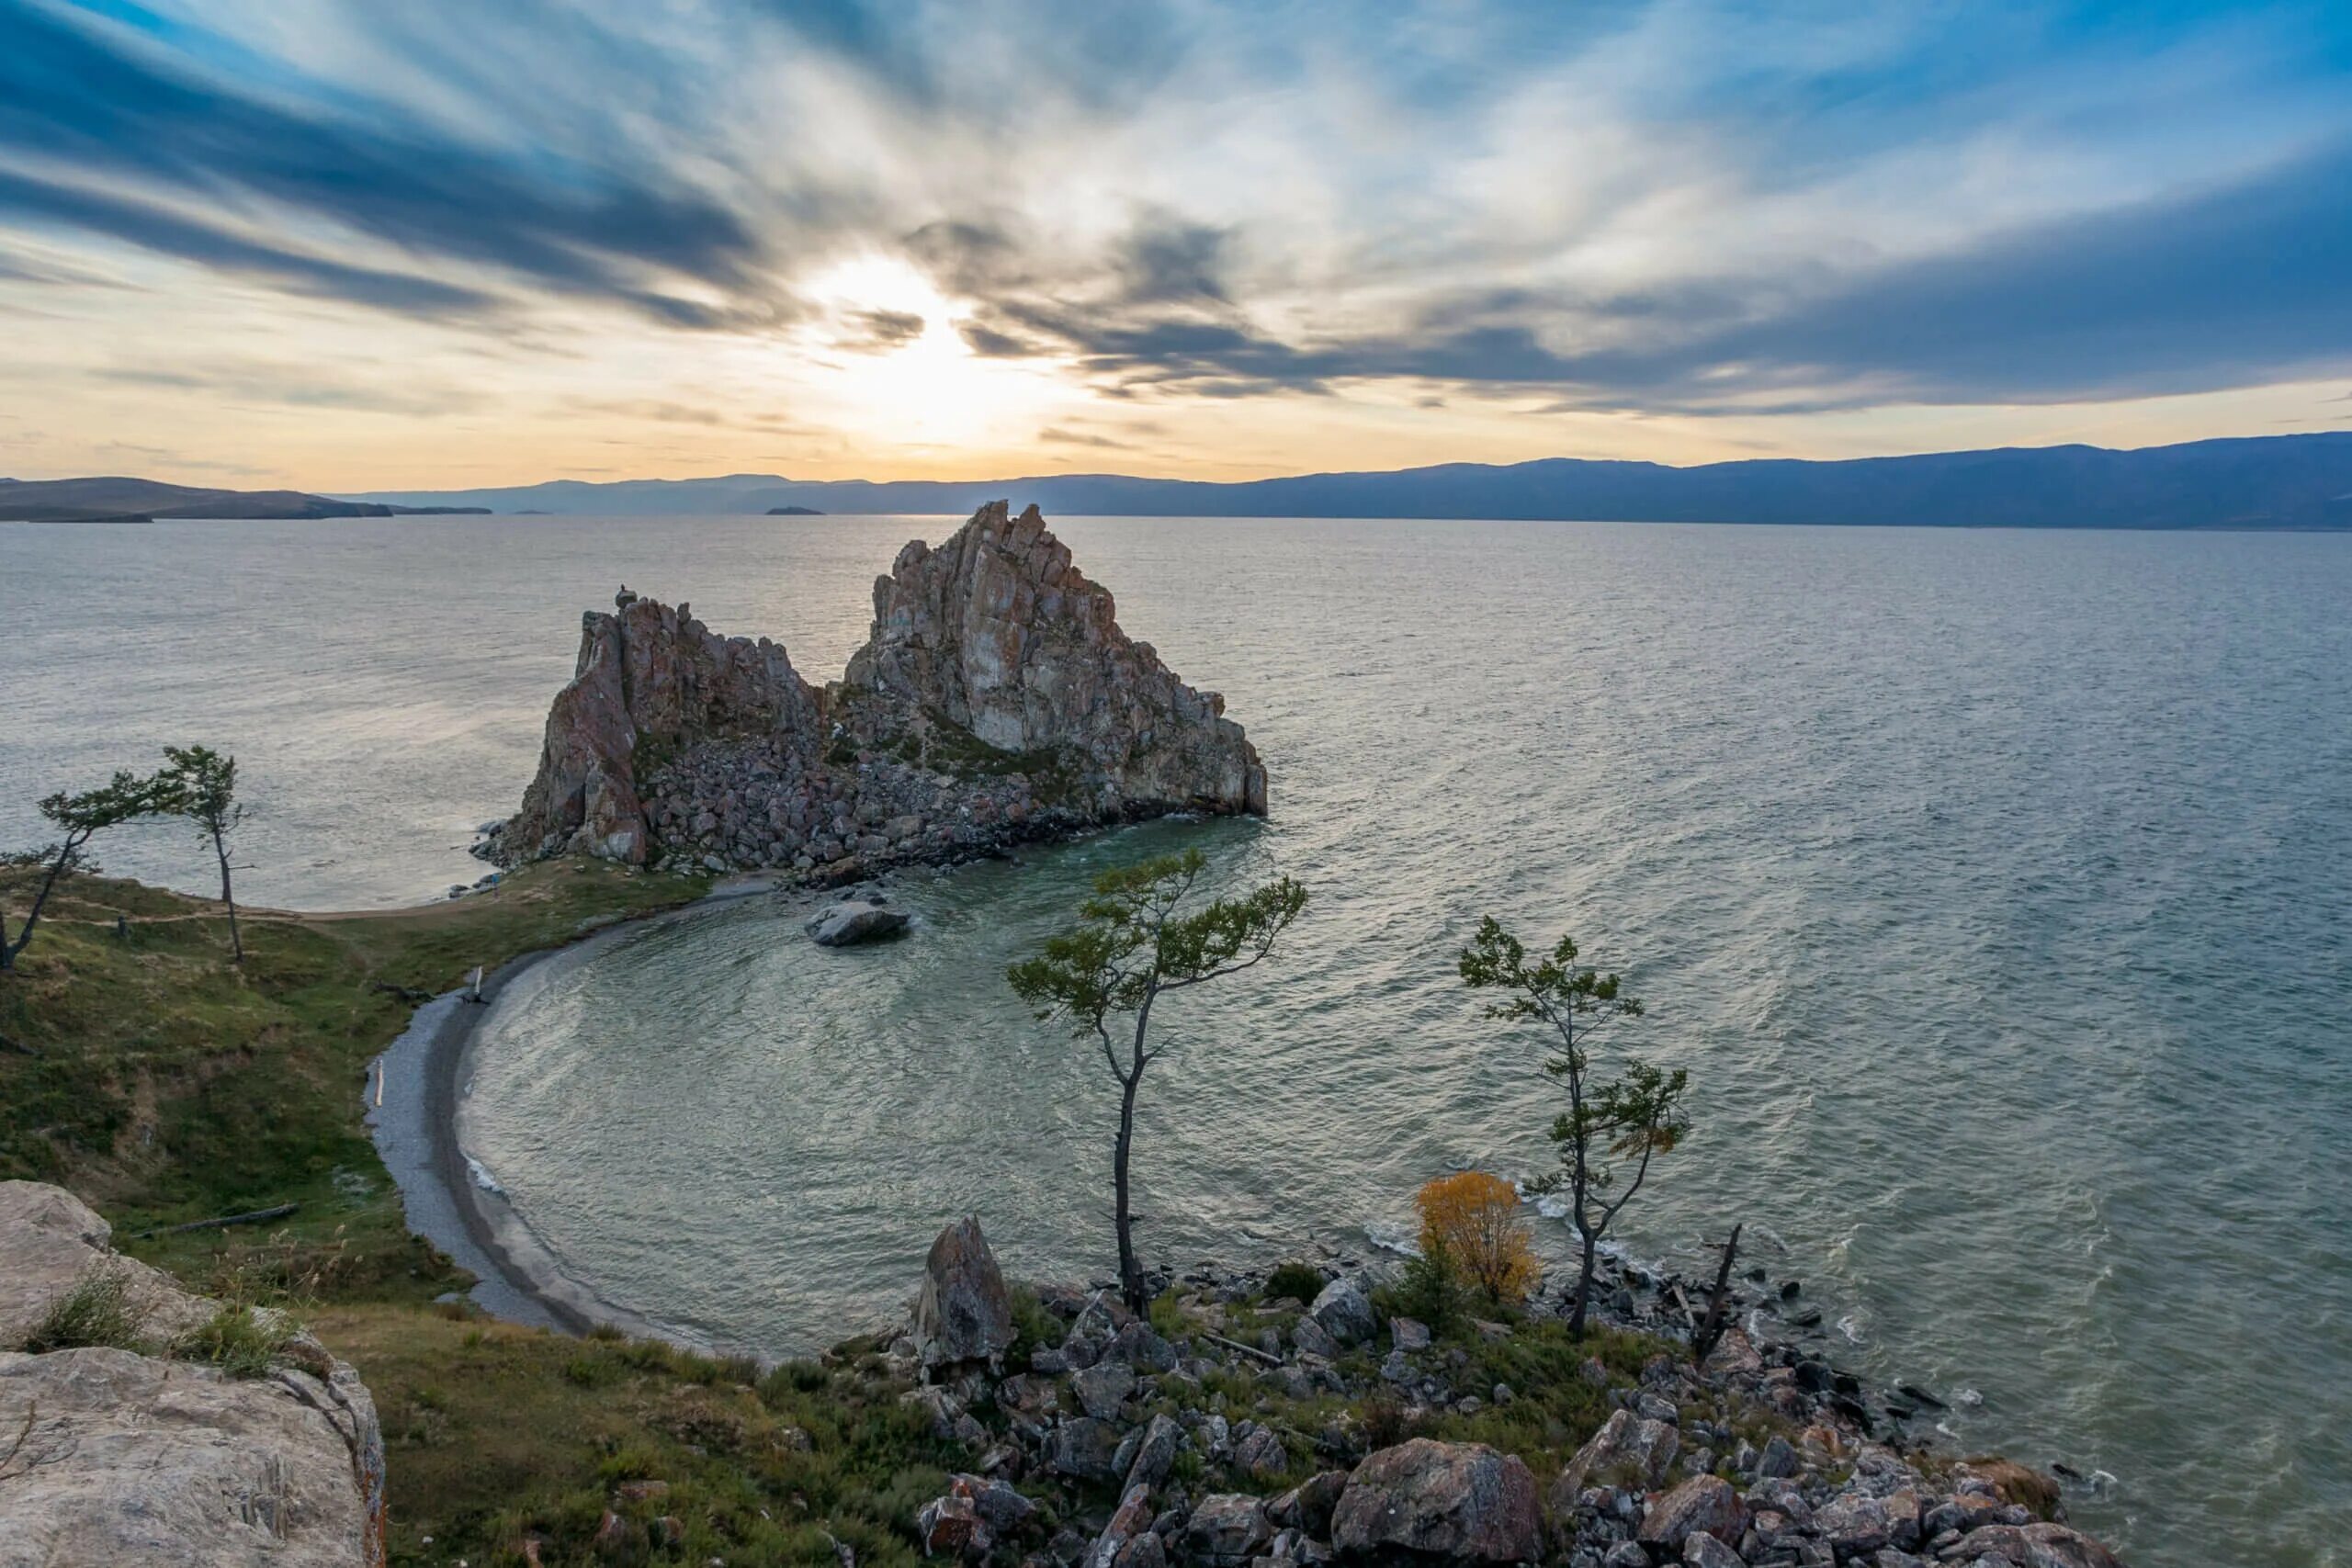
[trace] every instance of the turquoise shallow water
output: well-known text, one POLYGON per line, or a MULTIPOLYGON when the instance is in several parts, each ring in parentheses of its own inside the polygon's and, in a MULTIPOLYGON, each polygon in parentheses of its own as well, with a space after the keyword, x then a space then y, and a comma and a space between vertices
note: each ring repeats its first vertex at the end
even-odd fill
MULTIPOLYGON (((718 1343, 803 1348, 895 1304, 941 1220, 977 1208, 1017 1268, 1102 1268, 1107 1100, 1100 1066, 1027 1021, 1000 985, 1002 962, 1054 925, 1094 866, 1165 843, 1202 842, 1226 876, 1300 875, 1317 900, 1283 961, 1168 1020, 1181 1048, 1149 1090, 1138 1156, 1148 1254, 1181 1261, 1388 1234, 1419 1180, 1463 1161, 1532 1171, 1549 1108, 1534 1043, 1495 1035, 1451 978, 1451 951, 1487 909, 1538 933, 1570 928, 1651 1001, 1640 1039, 1696 1078, 1698 1133, 1628 1216, 1636 1250, 1671 1253, 1737 1219, 1826 1304, 1853 1365, 1955 1394, 1960 1438, 2115 1477, 2071 1506, 2143 1564, 2341 1564, 2352 1477, 2352 539, 2315 536, 1057 519, 1139 635, 1250 727, 1274 781, 1268 823, 1159 827, 901 886, 923 929, 888 951, 819 953, 784 901, 735 905, 614 946, 493 1019, 469 1116, 469 1142, 575 1276, 618 1305, 718 1343)), ((733 630, 775 632, 820 678, 863 637, 871 576, 931 520, 446 521, 0 530, 0 608, 17 633, 17 699, 0 749, 11 836, 24 798, 191 731, 237 748, 255 783, 254 894, 313 906, 396 901, 470 874, 465 830, 518 796, 583 607, 625 580, 733 630)), ((202 864, 174 840, 121 840, 115 865, 195 885, 202 864)))

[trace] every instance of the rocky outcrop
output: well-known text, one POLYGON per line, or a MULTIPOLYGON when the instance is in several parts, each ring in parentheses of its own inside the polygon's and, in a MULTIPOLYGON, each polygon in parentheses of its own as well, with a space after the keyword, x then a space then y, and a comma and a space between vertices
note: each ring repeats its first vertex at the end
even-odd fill
POLYGON ((179 1291, 165 1276, 111 1252, 107 1223, 64 1190, 33 1182, 0 1182, 0 1346, 73 1339, 59 1306, 89 1302, 101 1282, 109 1310, 80 1314, 80 1338, 101 1325, 111 1342, 0 1354, 0 1568, 88 1564, 185 1568, 356 1568, 383 1562, 384 1450, 371 1398, 354 1371, 289 1327, 264 1375, 245 1379, 168 1354, 178 1337, 211 1319, 220 1305, 179 1291))
POLYGON ((926 1369, 974 1361, 998 1362, 1012 1342, 1014 1332, 1010 1293, 976 1216, 970 1216, 943 1231, 930 1248, 923 1284, 914 1307, 914 1322, 920 1357, 926 1369))
POLYGON ((1536 1483, 1522 1461, 1481 1444, 1443 1442, 1419 1438, 1371 1454, 1351 1472, 1330 1523, 1332 1544, 1343 1553, 1407 1552, 1460 1562, 1534 1562, 1541 1554, 1541 1517, 1536 1483))
POLYGON ((570 852, 630 863, 718 870, 783 867, 842 879, 894 862, 963 858, 1019 840, 1170 812, 1264 813, 1267 782, 1257 755, 1216 694, 1194 691, 1116 625, 1111 593, 1081 574, 1034 506, 1016 517, 1002 502, 985 506, 939 547, 911 542, 876 587, 872 632, 842 679, 821 693, 799 676, 780 644, 714 634, 689 615, 622 592, 614 613, 588 613, 575 674, 550 707, 539 769, 516 816, 487 834, 478 852, 504 865, 570 852))

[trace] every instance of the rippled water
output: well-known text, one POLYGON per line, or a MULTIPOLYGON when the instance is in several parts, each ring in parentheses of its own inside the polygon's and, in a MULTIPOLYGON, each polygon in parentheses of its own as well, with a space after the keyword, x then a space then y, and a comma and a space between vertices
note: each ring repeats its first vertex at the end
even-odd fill
MULTIPOLYGON (((792 899, 723 906, 547 967, 491 1020, 465 1134, 577 1279, 617 1306, 711 1341, 781 1349, 815 1344, 897 1304, 938 1224, 973 1208, 1019 1269, 1105 1269, 1108 1088, 1100 1064, 1026 1018, 1001 985, 1003 963, 1054 927, 1095 867, 1170 843, 1203 843, 1224 876, 1299 875, 1317 900, 1281 961, 1178 1008, 1144 1105, 1137 1166, 1148 1258, 1263 1257, 1402 1227, 1414 1185, 1461 1162, 1532 1171, 1550 1110, 1535 1043, 1497 1033, 1452 979, 1451 953, 1485 910, 1542 936, 1567 928, 1650 1000, 1641 1043, 1694 1074, 1698 1132, 1627 1214, 1635 1248, 1669 1253, 1736 1220, 1828 1307, 1857 1368, 1984 1399, 1951 1416, 1962 1440, 2116 1478, 2070 1506, 2144 1564, 2342 1564, 2352 1465, 2352 539, 2315 536, 1080 519, 1056 525, 1121 598, 1123 621, 1249 726, 1273 778, 1268 823, 1156 827, 899 886, 922 928, 892 948, 831 954, 806 944, 792 899)), ((517 797, 582 607, 625 580, 734 630, 777 632, 820 679, 864 636, 870 577, 931 520, 497 521, 0 530, 0 593, 19 668, 0 764, 11 830, 25 797, 187 732, 236 746, 255 781, 253 886, 305 905, 398 901, 469 874, 464 830, 517 797)), ((199 884, 201 861, 168 838, 119 844, 118 866, 199 884)))

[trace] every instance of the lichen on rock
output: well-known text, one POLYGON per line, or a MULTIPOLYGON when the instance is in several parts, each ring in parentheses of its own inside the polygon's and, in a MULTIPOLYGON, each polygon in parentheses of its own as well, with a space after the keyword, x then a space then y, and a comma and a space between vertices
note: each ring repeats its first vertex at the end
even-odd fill
POLYGON ((795 671, 781 644, 715 634, 688 614, 622 591, 614 612, 587 614, 575 675, 551 705, 539 769, 516 816, 489 835, 480 852, 505 865, 571 852, 628 863, 711 870, 781 867, 842 877, 896 862, 953 858, 1091 826, 1182 811, 1263 815, 1265 770, 1218 694, 1193 690, 1117 626, 1111 593, 1080 572, 1034 506, 1014 518, 1005 502, 991 502, 936 548, 915 540, 876 582, 872 632, 840 680, 820 692, 795 671))

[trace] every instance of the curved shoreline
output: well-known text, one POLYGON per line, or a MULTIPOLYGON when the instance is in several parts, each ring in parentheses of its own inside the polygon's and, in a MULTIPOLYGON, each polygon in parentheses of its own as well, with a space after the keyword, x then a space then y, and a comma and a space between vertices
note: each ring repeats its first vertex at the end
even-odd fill
POLYGON ((614 922, 578 941, 518 955, 483 976, 477 1003, 462 989, 443 994, 418 1008, 405 1031, 370 1062, 365 1118, 379 1155, 401 1192, 407 1225, 477 1278, 463 1294, 496 1318, 578 1335, 607 1324, 701 1350, 710 1349, 603 1300, 570 1276, 503 1195, 481 1187, 461 1142, 459 1118, 481 1026, 508 990, 552 960, 581 961, 648 926, 692 918, 715 906, 764 895, 820 891, 771 877, 724 883, 685 906, 614 922))

